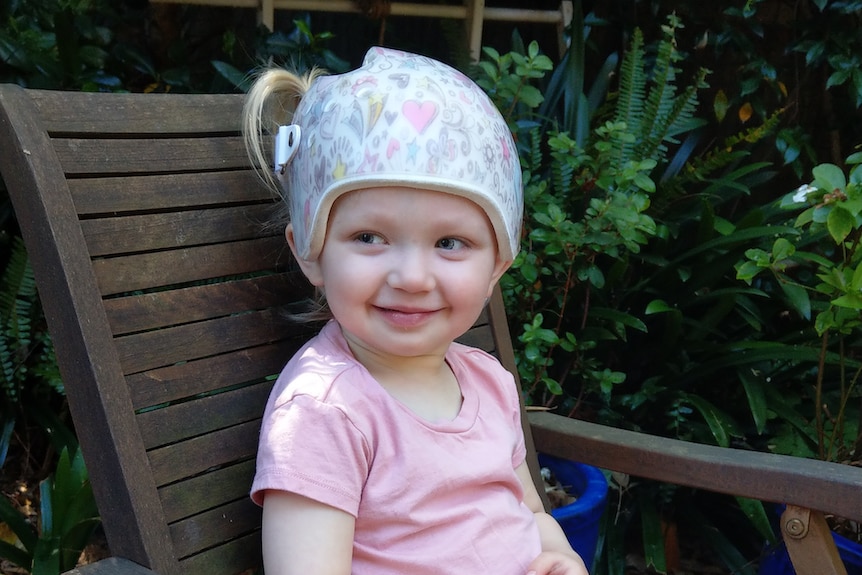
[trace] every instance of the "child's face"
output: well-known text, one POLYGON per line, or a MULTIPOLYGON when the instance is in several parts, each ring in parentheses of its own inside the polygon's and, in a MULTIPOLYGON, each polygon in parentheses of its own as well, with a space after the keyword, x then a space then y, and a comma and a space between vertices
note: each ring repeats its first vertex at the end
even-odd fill
MULTIPOLYGON (((511 262, 498 261, 495 235, 485 212, 472 201, 446 193, 397 187, 385 187, 350 192, 338 199, 332 209, 322 252, 317 261, 299 261, 303 271, 313 284, 324 289, 331 312, 342 328, 354 352, 366 351, 387 356, 408 357, 443 354, 451 342, 472 326, 499 278, 511 262)), ((288 226, 287 235, 293 249, 292 229, 288 226)))

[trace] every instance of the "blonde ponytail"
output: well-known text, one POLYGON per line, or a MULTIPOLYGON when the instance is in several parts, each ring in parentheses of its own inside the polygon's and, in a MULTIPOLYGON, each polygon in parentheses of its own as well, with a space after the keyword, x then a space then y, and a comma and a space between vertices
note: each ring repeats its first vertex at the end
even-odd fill
POLYGON ((290 123, 295 109, 316 78, 325 73, 319 69, 313 69, 302 76, 281 68, 271 68, 260 74, 255 80, 246 97, 242 113, 242 133, 247 152, 252 166, 267 186, 280 195, 284 195, 273 173, 271 153, 271 146, 264 138, 276 133, 278 126, 290 123))

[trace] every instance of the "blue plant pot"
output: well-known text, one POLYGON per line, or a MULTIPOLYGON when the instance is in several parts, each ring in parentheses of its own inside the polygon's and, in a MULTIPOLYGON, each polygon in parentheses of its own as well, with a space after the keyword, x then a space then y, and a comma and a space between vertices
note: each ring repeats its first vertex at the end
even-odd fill
POLYGON ((553 510, 551 514, 560 524, 574 550, 580 555, 589 568, 594 562, 599 534, 600 521, 606 507, 608 484, 604 475, 598 468, 584 464, 540 454, 539 462, 542 467, 547 467, 559 481, 577 500, 570 504, 553 510))
MULTIPOLYGON (((759 565, 758 575, 796 575, 784 544, 779 544, 765 553, 759 565)), ((832 533, 841 559, 849 575, 862 575, 862 545, 838 534, 832 533)))

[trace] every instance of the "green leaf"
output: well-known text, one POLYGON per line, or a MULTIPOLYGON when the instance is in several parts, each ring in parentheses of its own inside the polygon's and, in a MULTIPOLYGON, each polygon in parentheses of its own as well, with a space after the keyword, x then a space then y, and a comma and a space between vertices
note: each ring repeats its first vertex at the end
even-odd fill
POLYGON ((850 284, 850 289, 854 291, 862 291, 862 262, 860 262, 854 270, 850 284))
POLYGON ((773 261, 779 261, 792 257, 796 250, 795 245, 785 238, 782 237, 775 240, 772 249, 772 255, 773 261))
POLYGON ((594 317, 614 321, 645 333, 648 331, 647 326, 638 318, 629 314, 612 308, 604 307, 597 307, 590 308, 590 315, 594 317))
POLYGON ((785 399, 778 390, 770 386, 763 388, 766 395, 769 407, 777 416, 788 423, 800 433, 800 437, 804 438, 810 446, 816 449, 817 443, 817 439, 811 427, 806 419, 788 404, 785 399))
POLYGON ((775 544, 777 540, 776 536, 768 515, 761 501, 756 500, 743 497, 736 497, 738 503, 743 512, 764 539, 771 544, 775 544))
POLYGON ((853 309, 862 310, 862 294, 853 293, 849 293, 834 299, 831 303, 836 306, 853 309))
POLYGON ((846 210, 839 204, 835 204, 827 217, 827 228, 835 243, 840 245, 847 237, 854 228, 856 221, 854 216, 846 210))
POLYGON ((746 261, 737 267, 736 278, 750 284, 752 279, 755 277, 766 268, 753 261, 746 261))
POLYGON ((536 108, 543 102, 544 97, 538 89, 532 86, 526 85, 521 87, 521 90, 519 94, 519 99, 525 104, 531 108, 536 108))
POLYGON ((578 278, 582 280, 588 280, 594 286, 599 289, 603 288, 605 283, 605 278, 603 273, 599 267, 595 265, 591 265, 578 271, 578 278))
POLYGON ((555 380, 545 376, 542 380, 546 387, 548 391, 554 395, 558 396, 563 394, 563 390, 559 383, 555 380))
MULTIPOLYGON (((626 563, 625 559, 628 548, 626 544, 626 529, 629 523, 624 517, 619 517, 617 521, 614 521, 610 513, 604 513, 602 520, 603 527, 600 532, 605 535, 605 542, 606 552, 605 554, 607 570, 606 575, 625 575, 626 569, 626 563)), ((605 565, 597 565, 596 573, 600 572, 598 568, 605 565)))
POLYGON ((830 163, 824 163, 813 168, 812 172, 814 176, 814 185, 824 190, 828 193, 838 190, 844 191, 846 184, 846 179, 843 170, 839 167, 830 163))
POLYGON ((806 289, 798 285, 785 282, 781 282, 780 285, 782 290, 790 303, 799 314, 802 317, 808 321, 811 317, 811 304, 808 292, 806 289))
POLYGON ((758 378, 754 377, 748 372, 744 370, 740 370, 738 374, 747 396, 750 411, 758 434, 762 435, 766 428, 768 415, 766 397, 762 381, 758 378))
POLYGON ((51 529, 47 532, 49 536, 55 534, 59 536, 62 535, 62 523, 66 515, 66 511, 68 507, 72 502, 73 494, 77 491, 78 487, 75 483, 73 476, 71 463, 68 449, 64 449, 61 453, 56 466, 54 473, 53 483, 51 487, 51 512, 53 519, 51 529))
POLYGON ((649 193, 655 192, 656 188, 655 182, 646 174, 640 172, 635 175, 634 179, 634 183, 638 188, 643 190, 649 193))
POLYGON ((232 65, 222 61, 214 60, 210 62, 218 73, 236 87, 244 91, 248 89, 250 85, 250 79, 248 75, 242 72, 232 65))
POLYGON ((736 575, 756 575, 755 567, 745 558, 736 545, 720 530, 711 524, 709 520, 695 508, 689 510, 691 517, 685 527, 693 532, 698 539, 708 546, 714 556, 727 568, 726 572, 736 575))
POLYGON ((664 550, 664 534, 658 512, 652 500, 645 497, 640 497, 638 501, 641 514, 641 523, 645 562, 648 567, 652 567, 657 572, 663 574, 667 573, 666 558, 664 550))
POLYGON ((736 429, 736 425, 730 417, 716 406, 707 400, 697 395, 691 394, 686 396, 686 401, 696 408, 708 425, 717 444, 722 447, 730 447, 730 436, 740 436, 740 434, 736 429))
POLYGON ((645 310, 645 315, 650 315, 659 313, 670 312, 675 311, 675 309, 664 301, 665 300, 657 299, 649 302, 645 310))
POLYGON ((59 537, 43 537, 39 539, 34 555, 32 575, 57 575, 60 571, 60 562, 61 542, 59 537))

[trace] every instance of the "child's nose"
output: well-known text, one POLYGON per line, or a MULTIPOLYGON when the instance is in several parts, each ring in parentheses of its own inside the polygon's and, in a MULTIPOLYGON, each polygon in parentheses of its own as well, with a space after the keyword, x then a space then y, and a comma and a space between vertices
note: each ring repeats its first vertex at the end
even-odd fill
POLYGON ((435 281, 427 255, 420 248, 405 248, 400 250, 399 257, 394 260, 389 274, 388 283, 394 288, 410 292, 419 292, 432 290, 435 285, 435 281))

